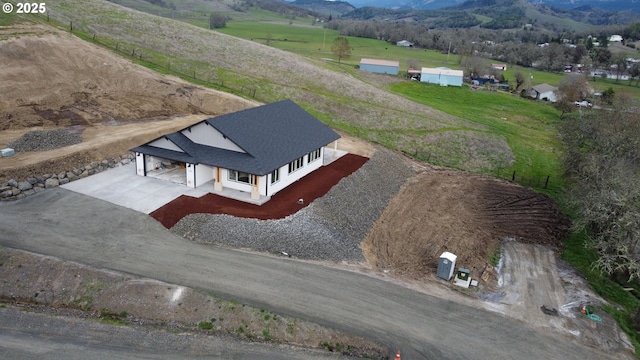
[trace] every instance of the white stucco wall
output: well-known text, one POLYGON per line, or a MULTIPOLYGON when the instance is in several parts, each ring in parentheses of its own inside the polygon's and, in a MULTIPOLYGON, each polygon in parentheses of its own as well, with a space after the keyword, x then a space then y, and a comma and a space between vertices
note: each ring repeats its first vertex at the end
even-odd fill
MULTIPOLYGON (((230 180, 229 179, 229 170, 227 169, 221 169, 221 181, 224 188, 229 188, 233 189, 247 192, 251 192, 251 185, 250 183, 246 183, 230 180)), ((260 179, 261 182, 265 180, 261 179, 260 179)))
POLYGON ((201 186, 206 183, 213 180, 214 176, 215 167, 210 166, 202 164, 196 164, 195 167, 195 186, 197 187, 201 186))
POLYGON ((234 143, 228 139, 227 139, 219 132, 214 128, 203 122, 195 125, 191 127, 191 132, 187 128, 181 132, 188 138, 194 142, 200 144, 220 148, 244 153, 244 151, 234 143))
MULTIPOLYGON (((320 157, 310 163, 308 161, 308 154, 305 154, 304 159, 303 166, 289 175, 288 170, 288 164, 280 168, 280 181, 274 184, 269 183, 267 190, 267 196, 271 196, 298 180, 314 171, 322 166, 323 162, 322 160, 324 156, 324 147, 322 147, 320 153, 320 157)), ((264 190, 264 186, 261 186, 261 195, 264 190)), ((271 181, 269 177, 268 181, 271 181)))
POLYGON ((157 139, 148 144, 152 146, 165 149, 172 150, 180 152, 184 152, 183 150, 179 148, 179 147, 169 140, 163 137, 164 138, 157 139))

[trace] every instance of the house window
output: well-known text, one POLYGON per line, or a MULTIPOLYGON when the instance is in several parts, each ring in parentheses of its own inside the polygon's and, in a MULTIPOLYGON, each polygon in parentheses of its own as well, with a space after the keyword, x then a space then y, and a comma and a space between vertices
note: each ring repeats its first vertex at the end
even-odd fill
POLYGON ((291 173, 297 170, 302 167, 303 167, 304 157, 302 157, 295 160, 288 165, 288 172, 291 173))
POLYGON ((308 156, 308 160, 307 163, 309 163, 319 158, 321 153, 321 149, 319 148, 311 152, 306 156, 308 156))
POLYGON ((273 184, 279 181, 280 179, 280 170, 279 168, 271 172, 271 184, 273 184))
POLYGON ((249 184, 250 182, 251 175, 249 173, 236 171, 234 170, 229 170, 228 173, 228 179, 232 181, 235 181, 249 184))

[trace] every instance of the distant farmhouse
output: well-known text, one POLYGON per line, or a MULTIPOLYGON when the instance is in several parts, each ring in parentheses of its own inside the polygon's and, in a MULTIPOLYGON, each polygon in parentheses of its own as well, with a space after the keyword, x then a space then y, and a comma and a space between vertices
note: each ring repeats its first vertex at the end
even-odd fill
POLYGON ((411 42, 406 40, 401 40, 403 41, 398 41, 396 44, 401 47, 413 47, 414 45, 415 44, 411 42))
POLYGON ((621 35, 611 35, 609 39, 609 42, 622 42, 623 39, 621 35))
POLYGON ((374 73, 385 74, 398 75, 399 71, 400 62, 398 61, 381 60, 375 59, 369 59, 363 58, 360 62, 360 70, 374 73))
POLYGON ((540 100, 544 101, 557 102, 556 92, 557 88, 546 83, 538 85, 532 87, 530 94, 531 97, 540 100))
POLYGON ((501 64, 495 63, 497 64, 492 64, 492 69, 503 71, 506 71, 507 69, 507 64, 501 64))
POLYGON ((176 132, 167 134, 131 150, 135 153, 137 175, 168 179, 177 179, 188 187, 211 187, 212 192, 224 195, 224 191, 245 194, 236 198, 248 202, 261 203, 269 200, 271 196, 322 166, 325 154, 325 146, 341 137, 291 100, 286 100, 207 119, 176 132))
POLYGON ((463 78, 463 70, 454 70, 444 67, 439 67, 437 68, 422 68, 420 79, 421 82, 436 84, 443 86, 462 86, 463 78))

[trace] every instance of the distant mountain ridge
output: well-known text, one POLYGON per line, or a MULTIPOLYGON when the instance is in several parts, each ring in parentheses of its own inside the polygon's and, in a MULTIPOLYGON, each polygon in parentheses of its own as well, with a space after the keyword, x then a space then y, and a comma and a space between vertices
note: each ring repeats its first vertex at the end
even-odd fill
MULTIPOLYGON (((640 13, 640 0, 526 0, 532 3, 565 9, 572 9, 585 6, 589 6, 611 11, 631 11, 640 13)), ((395 9, 425 9, 423 10, 437 9, 459 5, 465 2, 465 0, 349 0, 348 2, 352 5, 359 8, 368 6, 395 9)))

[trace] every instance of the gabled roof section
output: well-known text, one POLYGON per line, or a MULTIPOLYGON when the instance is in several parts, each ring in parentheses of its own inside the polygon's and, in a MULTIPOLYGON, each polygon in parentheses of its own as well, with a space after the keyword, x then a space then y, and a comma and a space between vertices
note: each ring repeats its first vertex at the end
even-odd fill
POLYGON ((223 115, 205 120, 213 127, 257 160, 257 168, 250 172, 257 175, 264 175, 312 151, 328 144, 340 138, 338 134, 311 115, 291 100, 285 100, 229 114, 223 115))
POLYGON ((207 123, 247 153, 214 147, 194 142, 182 133, 187 128, 163 136, 185 152, 183 153, 150 145, 154 140, 130 150, 133 151, 177 161, 214 166, 260 175, 265 175, 282 166, 340 138, 337 133, 290 100, 282 101, 207 119, 202 121, 207 123))
POLYGON ((373 65, 390 66, 394 67, 398 67, 400 63, 399 61, 388 60, 374 59, 362 58, 360 62, 360 64, 373 65))
POLYGON ((430 68, 423 67, 421 71, 422 71, 423 74, 440 75, 451 76, 458 76, 462 77, 463 75, 463 71, 461 70, 453 70, 449 68, 446 67, 430 68))
POLYGON ((539 93, 543 93, 551 91, 555 91, 557 88, 551 85, 544 83, 545 84, 540 84, 532 87, 532 89, 539 93))

